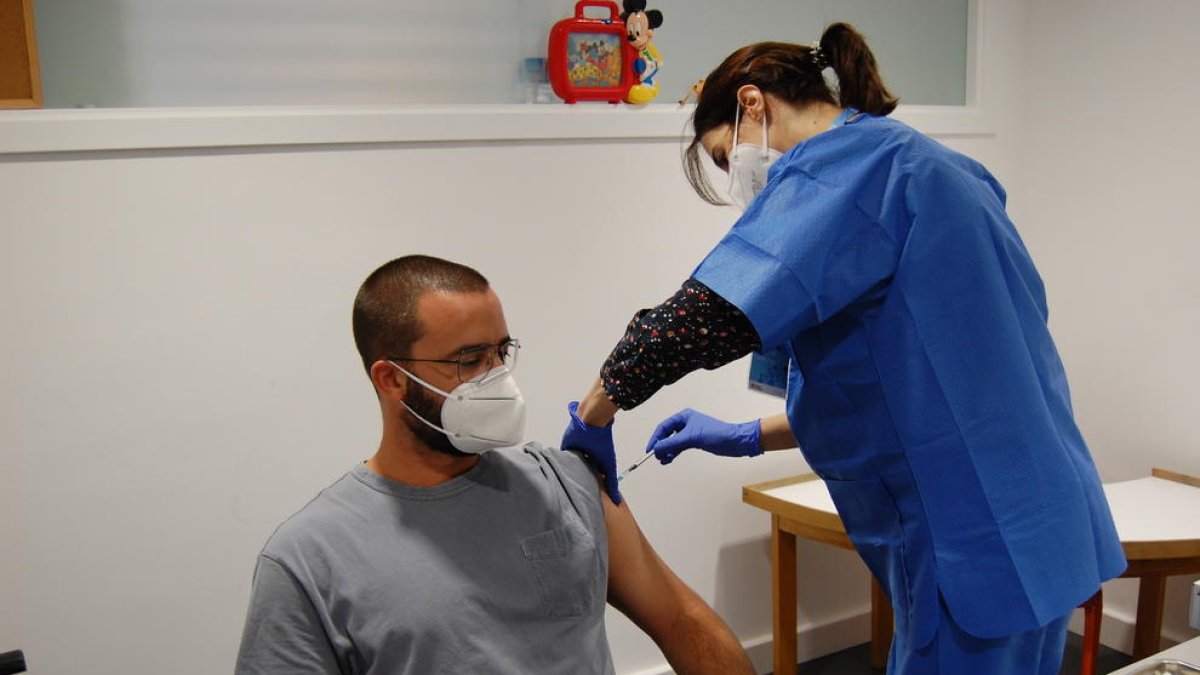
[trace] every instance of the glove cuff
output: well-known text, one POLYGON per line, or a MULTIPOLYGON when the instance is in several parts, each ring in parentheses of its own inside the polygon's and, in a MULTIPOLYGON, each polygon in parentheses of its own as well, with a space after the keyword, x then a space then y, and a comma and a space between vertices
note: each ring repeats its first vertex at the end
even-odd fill
POLYGON ((586 423, 578 416, 577 411, 580 401, 570 401, 568 404, 568 411, 573 425, 578 427, 581 431, 592 434, 610 433, 615 420, 610 420, 608 424, 602 427, 593 426, 586 423))
POLYGON ((738 434, 741 439, 742 456, 749 457, 754 457, 764 453, 761 442, 761 420, 754 420, 749 422, 743 423, 738 425, 738 434))

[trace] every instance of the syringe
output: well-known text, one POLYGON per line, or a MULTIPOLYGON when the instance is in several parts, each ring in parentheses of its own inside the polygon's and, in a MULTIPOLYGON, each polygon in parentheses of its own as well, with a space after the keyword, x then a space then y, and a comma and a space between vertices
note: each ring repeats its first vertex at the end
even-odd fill
POLYGON ((655 456, 653 452, 647 452, 643 457, 633 464, 631 465, 623 472, 618 477, 618 481, 623 480, 626 476, 639 467, 649 459, 655 456))

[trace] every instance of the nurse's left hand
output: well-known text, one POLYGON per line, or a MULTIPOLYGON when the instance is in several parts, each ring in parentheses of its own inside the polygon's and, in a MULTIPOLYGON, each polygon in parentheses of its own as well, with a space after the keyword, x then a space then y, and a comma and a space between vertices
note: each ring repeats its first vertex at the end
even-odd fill
POLYGON ((615 449, 612 437, 612 421, 603 427, 591 426, 581 420, 577 413, 579 401, 571 401, 568 406, 570 421, 563 435, 560 447, 564 450, 578 450, 583 452, 603 475, 605 489, 615 505, 620 505, 622 500, 618 487, 618 473, 616 467, 615 449))
POLYGON ((747 457, 762 454, 760 420, 737 424, 724 422, 689 408, 676 413, 659 424, 649 439, 646 451, 653 452, 662 464, 668 464, 683 451, 692 448, 698 448, 717 455, 733 457, 747 457))

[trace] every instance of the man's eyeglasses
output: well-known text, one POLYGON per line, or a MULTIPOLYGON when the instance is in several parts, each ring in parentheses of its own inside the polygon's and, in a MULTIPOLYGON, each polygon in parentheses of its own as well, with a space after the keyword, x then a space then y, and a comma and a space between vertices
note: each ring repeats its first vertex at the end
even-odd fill
POLYGON ((511 338, 494 345, 480 345, 462 349, 455 359, 426 359, 395 357, 386 357, 388 361, 423 362, 456 364, 458 380, 462 383, 475 383, 483 380, 489 372, 498 366, 503 365, 511 372, 515 367, 520 346, 519 340, 511 338))

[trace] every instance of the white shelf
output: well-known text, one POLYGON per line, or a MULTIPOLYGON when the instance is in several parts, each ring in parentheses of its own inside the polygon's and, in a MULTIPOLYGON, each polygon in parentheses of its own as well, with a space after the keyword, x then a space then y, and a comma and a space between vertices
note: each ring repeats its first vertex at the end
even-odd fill
MULTIPOLYGON (((669 103, 640 106, 582 103, 578 104, 512 105, 283 107, 227 108, 65 109, 0 111, 0 154, 16 154, 273 146, 455 142, 509 142, 513 141, 651 139, 677 141, 690 136, 689 117, 693 106, 682 107, 669 103)), ((972 107, 903 106, 893 115, 930 135, 950 137, 995 135, 989 117, 972 107)))

